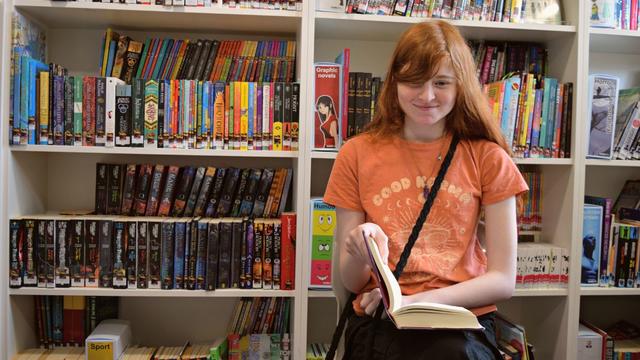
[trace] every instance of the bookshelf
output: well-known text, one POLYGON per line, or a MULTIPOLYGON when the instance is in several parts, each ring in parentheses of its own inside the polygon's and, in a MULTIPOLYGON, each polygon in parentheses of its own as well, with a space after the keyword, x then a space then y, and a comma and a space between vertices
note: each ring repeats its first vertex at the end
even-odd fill
MULTIPOLYGON (((585 72, 584 76, 585 80, 589 74, 601 73, 612 74, 620 77, 620 90, 640 85, 640 73, 636 64, 640 57, 640 52, 637 48, 640 44, 640 32, 627 30, 587 28, 585 38, 587 44, 583 49, 584 53, 583 58, 586 63, 583 68, 585 72)), ((640 319, 632 312, 628 311, 629 307, 638 302, 640 294, 639 288, 610 288, 580 287, 578 295, 579 299, 577 311, 580 317, 599 326, 605 326, 619 320, 625 320, 637 324, 640 319)), ((584 178, 583 192, 576 195, 593 195, 610 197, 615 199, 626 180, 638 178, 640 162, 631 160, 608 160, 586 159, 584 169, 585 173, 584 178)), ((585 107, 582 115, 586 120, 591 116, 585 107)), ((586 125, 582 130, 582 137, 586 139, 586 125)), ((589 93, 585 92, 584 96, 585 100, 589 93)))
MULTIPOLYGON (((38 21, 47 29, 48 58, 68 67, 72 75, 96 74, 101 37, 107 25, 140 39, 153 36, 228 39, 252 39, 283 38, 297 40, 297 80, 301 85, 300 151, 296 152, 255 152, 146 149, 107 149, 46 146, 8 147, 7 126, 0 127, 0 214, 0 233, 8 234, 8 217, 56 210, 92 208, 95 164, 99 162, 150 162, 179 165, 250 166, 292 167, 294 171, 292 210, 297 211, 296 291, 219 290, 214 292, 83 289, 8 289, 7 246, 0 247, 0 306, 8 316, 0 317, 0 358, 8 359, 19 350, 36 345, 32 295, 111 295, 120 297, 120 317, 131 320, 137 342, 154 344, 186 339, 203 340, 224 334, 234 302, 241 296, 285 296, 293 299, 291 324, 293 359, 304 359, 307 342, 329 342, 337 316, 335 299, 330 291, 307 291, 309 252, 308 198, 323 194, 336 153, 310 151, 313 83, 310 75, 314 61, 332 61, 343 47, 351 48, 351 70, 383 75, 396 40, 405 28, 423 19, 315 12, 315 0, 305 0, 302 12, 228 9, 216 4, 209 8, 171 8, 167 7, 36 0, 0 0, 2 35, 0 54, 0 109, 3 120, 8 118, 10 39, 10 14, 15 10, 38 21)), ((580 315, 595 322, 607 316, 622 318, 640 294, 637 289, 587 289, 579 286, 583 197, 586 192, 615 197, 625 179, 637 176, 640 162, 584 160, 587 93, 587 77, 590 72, 611 72, 625 76, 621 87, 639 85, 640 32, 589 29, 587 3, 565 0, 563 5, 564 17, 568 25, 555 26, 464 21, 453 21, 468 38, 477 39, 543 42, 550 51, 550 75, 563 82, 574 82, 574 117, 572 121, 572 159, 515 159, 524 170, 537 170, 543 172, 543 241, 571 249, 570 281, 568 289, 518 289, 512 299, 499 305, 500 310, 525 327, 540 359, 577 359, 576 339, 580 315)))

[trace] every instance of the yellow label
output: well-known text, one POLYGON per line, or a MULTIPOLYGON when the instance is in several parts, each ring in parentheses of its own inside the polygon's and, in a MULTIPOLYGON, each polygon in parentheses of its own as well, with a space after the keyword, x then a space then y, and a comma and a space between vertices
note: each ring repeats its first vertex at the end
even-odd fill
POLYGON ((113 342, 92 342, 87 345, 88 347, 87 360, 113 360, 113 342))

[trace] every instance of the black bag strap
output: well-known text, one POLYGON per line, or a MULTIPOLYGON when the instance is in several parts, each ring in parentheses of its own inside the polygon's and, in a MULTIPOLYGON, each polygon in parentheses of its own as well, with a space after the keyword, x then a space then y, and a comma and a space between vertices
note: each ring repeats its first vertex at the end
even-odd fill
MULTIPOLYGON (((394 274, 395 278, 399 279, 407 262, 412 249, 424 224, 450 165, 459 141, 458 137, 454 135, 444 160, 439 170, 433 185, 428 194, 423 207, 414 225, 411 233, 398 262, 394 274)), ((332 342, 329 350, 326 356, 325 360, 333 360, 341 337, 344 332, 347 320, 353 311, 353 307, 352 303, 357 295, 352 293, 349 298, 343 309, 337 326, 332 338, 332 342)), ((374 315, 374 321, 378 322, 381 318, 384 307, 381 301, 374 315)), ((367 347, 368 356, 365 358, 371 358, 371 351, 374 339, 374 334, 370 334, 371 345, 367 347)), ((337 277, 337 274, 332 275, 337 277)))

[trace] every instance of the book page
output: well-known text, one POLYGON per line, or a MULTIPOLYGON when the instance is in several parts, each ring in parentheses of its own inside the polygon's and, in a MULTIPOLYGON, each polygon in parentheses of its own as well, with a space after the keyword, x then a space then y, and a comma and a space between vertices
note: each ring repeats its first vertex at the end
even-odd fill
POLYGON ((402 295, 400 287, 392 272, 387 265, 384 264, 375 240, 371 237, 367 236, 363 233, 364 240, 367 247, 370 258, 375 265, 372 269, 376 277, 381 291, 384 304, 387 311, 391 313, 393 312, 402 306, 402 295))

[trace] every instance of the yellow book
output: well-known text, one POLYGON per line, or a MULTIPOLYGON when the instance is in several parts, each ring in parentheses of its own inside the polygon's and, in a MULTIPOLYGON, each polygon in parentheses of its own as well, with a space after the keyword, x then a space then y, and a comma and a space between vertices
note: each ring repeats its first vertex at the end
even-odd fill
POLYGON ((40 129, 39 142, 41 144, 48 144, 48 136, 49 128, 48 130, 49 120, 49 72, 42 71, 44 72, 40 72, 40 91, 39 100, 40 104, 39 109, 40 109, 39 118, 40 129))
POLYGON ((240 150, 248 150, 248 94, 248 82, 240 82, 241 93, 240 112, 240 150))
POLYGON ((282 110, 283 98, 284 92, 283 83, 275 83, 274 98, 274 105, 273 130, 272 134, 273 144, 273 151, 283 151, 283 117, 282 110))
POLYGON ((178 71, 179 71, 185 56, 186 49, 189 43, 189 39, 185 39, 187 40, 184 40, 178 52, 178 57, 176 61, 175 67, 173 69, 170 79, 176 79, 177 77, 178 71))
POLYGON ((224 133, 225 111, 225 84, 220 82, 214 84, 214 105, 213 103, 214 111, 214 127, 212 137, 214 140, 214 145, 216 149, 222 149, 224 145, 224 133))
POLYGON ((532 74, 527 74, 526 88, 525 91, 524 107, 522 119, 523 126, 522 130, 519 135, 518 145, 525 148, 529 132, 529 121, 530 115, 533 110, 533 103, 535 100, 535 79, 532 74))

